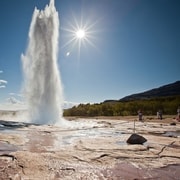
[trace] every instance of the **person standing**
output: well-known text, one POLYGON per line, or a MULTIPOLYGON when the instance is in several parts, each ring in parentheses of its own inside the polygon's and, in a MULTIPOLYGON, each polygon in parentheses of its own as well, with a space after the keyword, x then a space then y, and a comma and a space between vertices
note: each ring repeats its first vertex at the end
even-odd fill
POLYGON ((157 118, 162 120, 162 110, 158 110, 157 114, 157 118))
POLYGON ((177 110, 177 120, 180 121, 180 105, 177 110))
POLYGON ((139 121, 143 121, 142 120, 143 115, 141 110, 139 110, 138 113, 139 121))

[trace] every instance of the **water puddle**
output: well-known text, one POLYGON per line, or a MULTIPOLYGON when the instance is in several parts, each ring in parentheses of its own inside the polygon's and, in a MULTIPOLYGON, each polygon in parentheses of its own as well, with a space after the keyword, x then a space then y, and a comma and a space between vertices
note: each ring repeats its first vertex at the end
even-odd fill
POLYGON ((116 144, 119 145, 126 145, 128 144, 124 141, 117 141, 116 144))
POLYGON ((163 135, 163 136, 168 137, 176 137, 174 138, 180 137, 180 131, 166 131, 163 135))
POLYGON ((7 142, 1 142, 0 140, 0 155, 3 154, 7 154, 13 152, 14 152, 20 149, 19 147, 12 144, 10 144, 7 142))
MULTIPOLYGON (((41 126, 23 123, 15 122, 10 122, 0 121, 0 129, 2 134, 7 133, 5 134, 11 135, 15 137, 18 135, 22 138, 22 144, 21 148, 26 151, 27 150, 33 152, 43 152, 61 150, 59 149, 64 148, 68 145, 72 145, 73 146, 76 141, 79 140, 89 138, 95 138, 99 137, 116 138, 121 137, 124 133, 113 128, 106 128, 99 125, 99 127, 85 127, 80 129, 77 127, 72 128, 74 129, 65 129, 60 127, 44 125, 41 126)), ((14 151, 16 150, 16 146, 12 146, 7 144, 2 146, 3 147, 7 149, 7 151, 14 151)), ((121 140, 117 142, 117 144, 122 145, 126 144, 126 142, 121 140)), ((2 152, 6 149, 1 149, 2 152)))

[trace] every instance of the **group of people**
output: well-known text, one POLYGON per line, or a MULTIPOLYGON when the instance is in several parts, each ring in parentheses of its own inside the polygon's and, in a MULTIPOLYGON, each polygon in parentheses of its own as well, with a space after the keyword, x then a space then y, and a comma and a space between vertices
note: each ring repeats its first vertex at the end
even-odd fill
MULTIPOLYGON (((162 110, 161 109, 157 111, 157 118, 161 120, 162 120, 162 110)), ((142 121, 143 119, 143 115, 142 110, 139 110, 138 113, 139 121, 142 121)), ((177 110, 177 115, 176 120, 179 121, 180 121, 180 105, 177 110)))

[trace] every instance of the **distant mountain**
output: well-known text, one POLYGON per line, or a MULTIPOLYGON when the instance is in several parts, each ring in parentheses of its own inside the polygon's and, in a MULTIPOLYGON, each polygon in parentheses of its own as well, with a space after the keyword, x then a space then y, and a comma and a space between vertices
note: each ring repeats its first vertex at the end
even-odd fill
POLYGON ((129 101, 133 100, 148 99, 159 97, 163 97, 172 96, 180 95, 180 81, 176 81, 176 82, 162 86, 158 88, 156 88, 140 93, 130 95, 123 98, 118 101, 129 101))
POLYGON ((158 88, 156 88, 140 93, 130 95, 123 98, 119 100, 105 100, 104 103, 112 103, 128 101, 138 100, 145 99, 150 99, 158 97, 176 96, 180 95, 180 81, 176 81, 176 82, 162 86, 158 88))

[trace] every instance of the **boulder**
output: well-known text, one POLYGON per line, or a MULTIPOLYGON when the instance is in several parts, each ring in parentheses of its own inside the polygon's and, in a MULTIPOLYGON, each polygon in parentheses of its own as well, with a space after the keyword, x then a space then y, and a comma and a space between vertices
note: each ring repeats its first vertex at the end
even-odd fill
POLYGON ((131 135, 126 142, 129 144, 142 144, 148 140, 144 138, 144 137, 134 133, 134 134, 131 135))
POLYGON ((175 126, 176 124, 177 123, 173 122, 169 124, 172 126, 175 126))

